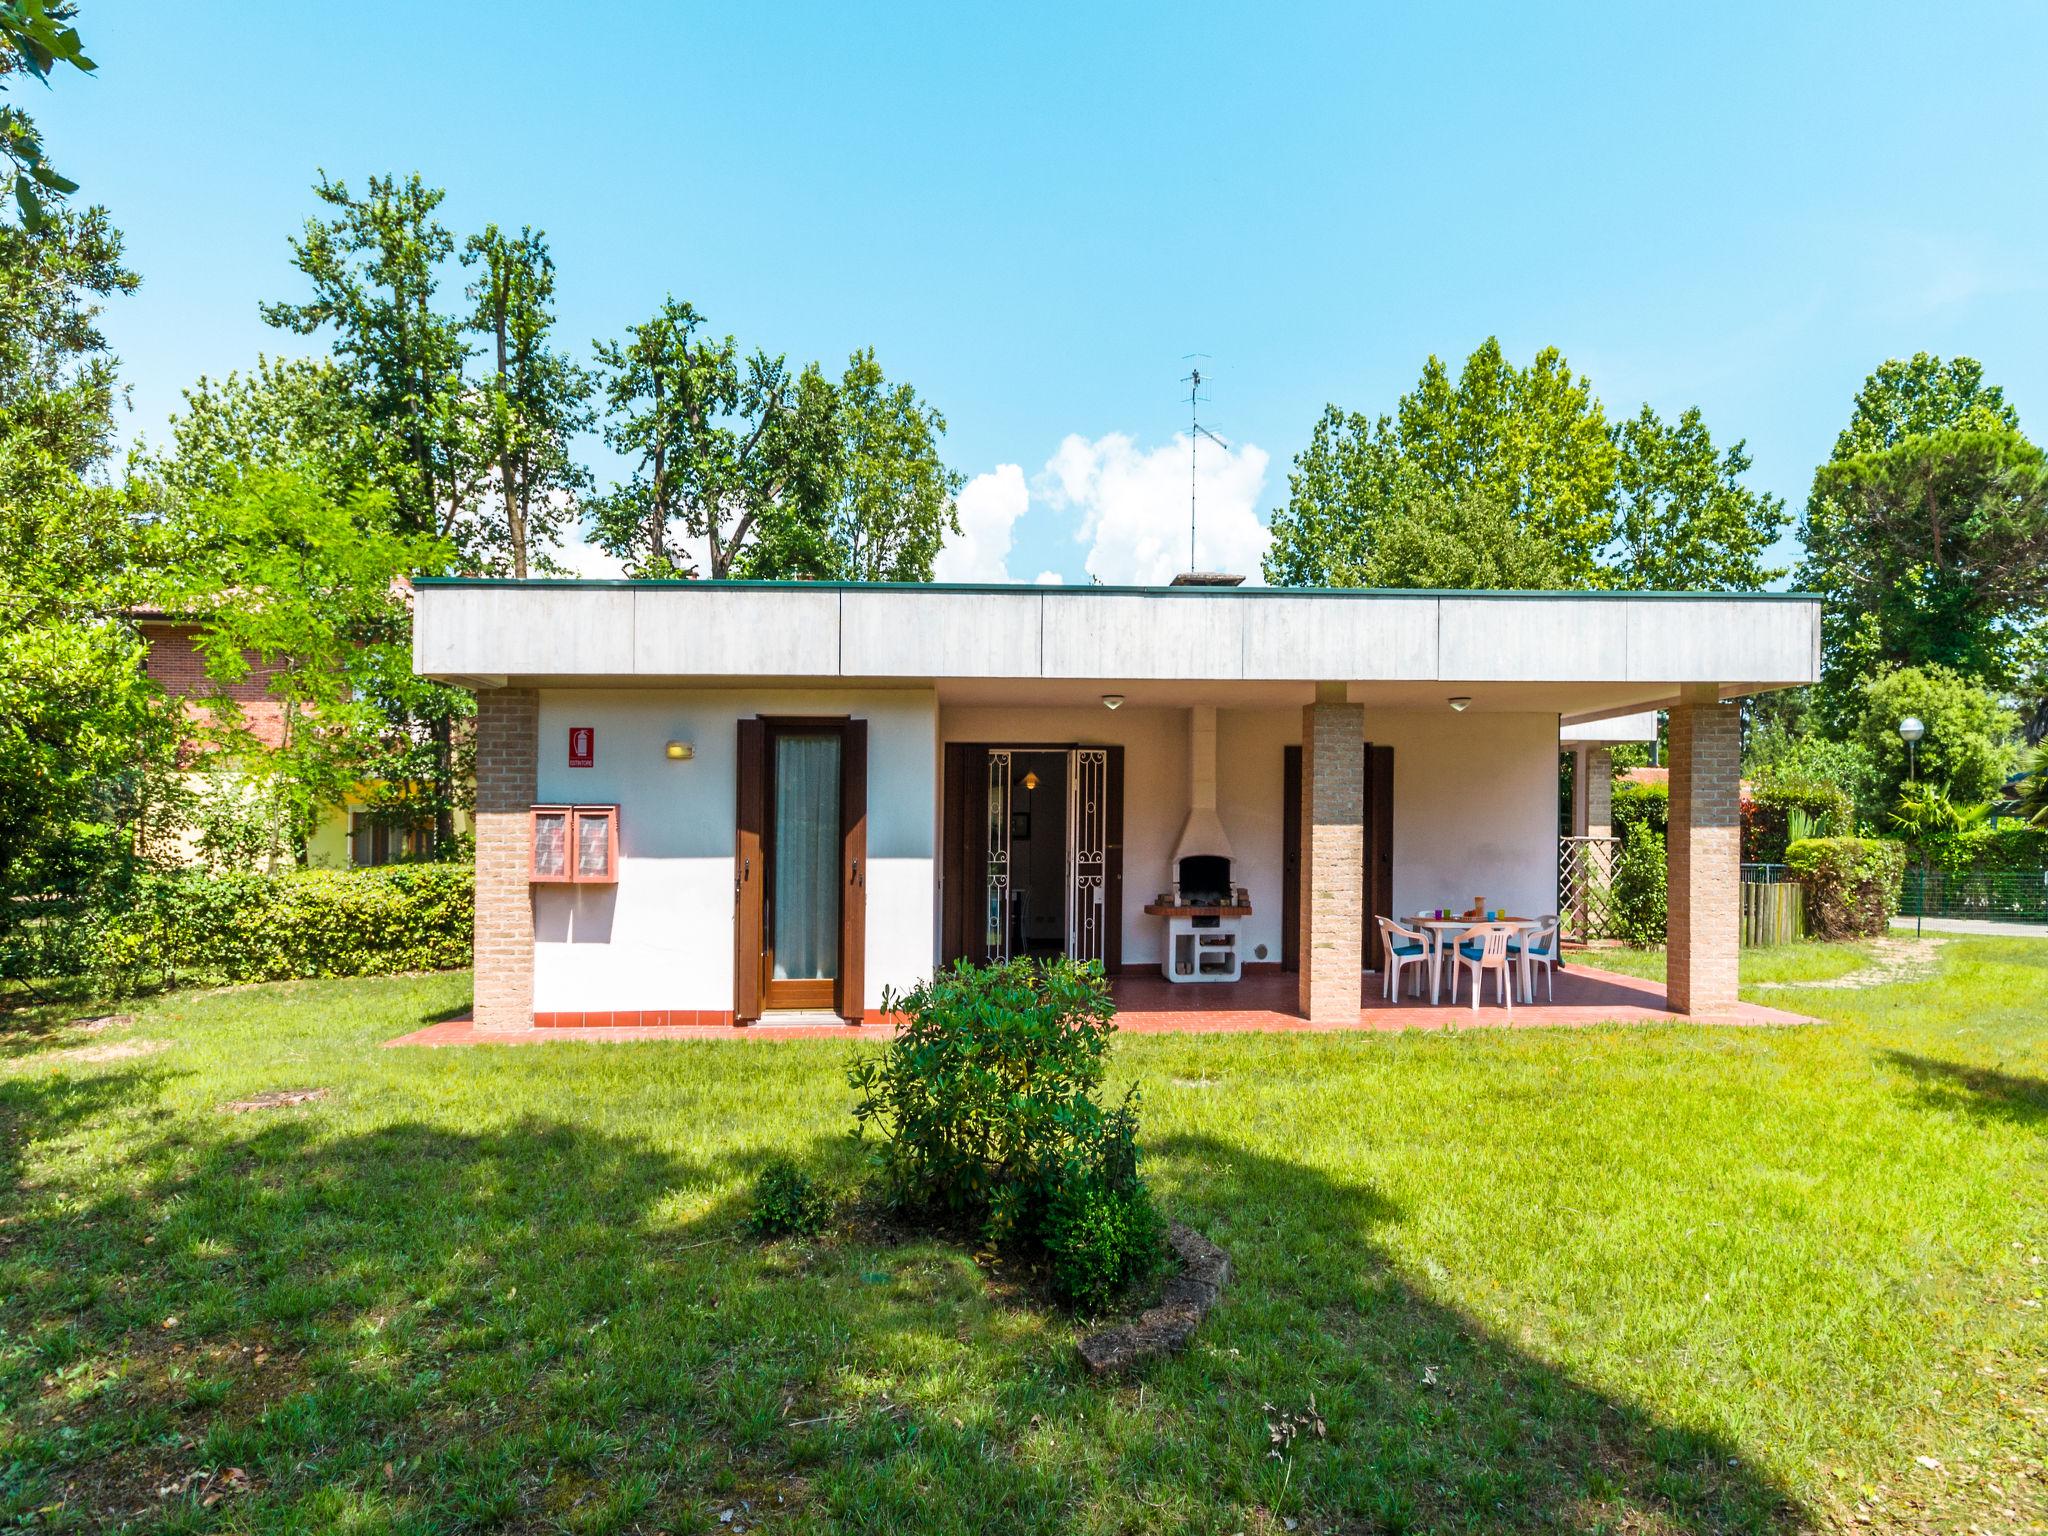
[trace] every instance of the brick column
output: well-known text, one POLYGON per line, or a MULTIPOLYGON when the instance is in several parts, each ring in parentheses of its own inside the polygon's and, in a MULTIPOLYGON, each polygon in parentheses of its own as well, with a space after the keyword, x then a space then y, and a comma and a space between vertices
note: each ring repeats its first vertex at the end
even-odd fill
POLYGON ((503 1030, 533 1028, 534 926, 530 883, 530 810, 537 793, 537 693, 527 688, 480 691, 477 697, 475 770, 476 788, 475 820, 474 1021, 479 1028, 503 1030))
POLYGON ((1362 996, 1364 799, 1363 706, 1343 703, 1341 688, 1319 689, 1336 697, 1303 708, 1302 827, 1300 914, 1303 928, 1298 993, 1301 1014, 1316 1022, 1355 1022, 1362 996))
POLYGON ((1582 749, 1578 767, 1584 778, 1584 824, 1581 835, 1597 838, 1612 836, 1612 789, 1613 767, 1610 748, 1600 746, 1589 746, 1582 749))
POLYGON ((1740 904, 1740 708, 1717 702, 1709 688, 1701 698, 1687 697, 1669 712, 1669 784, 1667 966, 1667 997, 1673 1010, 1695 1015, 1716 1013, 1737 1003, 1740 904))

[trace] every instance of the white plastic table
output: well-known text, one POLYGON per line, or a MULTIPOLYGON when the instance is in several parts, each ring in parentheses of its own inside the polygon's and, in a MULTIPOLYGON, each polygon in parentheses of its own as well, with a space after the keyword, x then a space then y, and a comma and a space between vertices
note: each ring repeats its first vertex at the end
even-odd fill
MULTIPOLYGON (((1440 997, 1440 975, 1446 946, 1456 941, 1456 936, 1471 928, 1488 925, 1489 920, 1469 918, 1439 918, 1420 916, 1415 919, 1416 926, 1431 935, 1430 971, 1431 1005, 1437 1007, 1440 997)), ((1529 967, 1527 938, 1540 924, 1534 919, 1507 917, 1491 920, 1517 930, 1521 941, 1517 969, 1516 990, 1525 1004, 1533 1004, 1533 986, 1529 967)))

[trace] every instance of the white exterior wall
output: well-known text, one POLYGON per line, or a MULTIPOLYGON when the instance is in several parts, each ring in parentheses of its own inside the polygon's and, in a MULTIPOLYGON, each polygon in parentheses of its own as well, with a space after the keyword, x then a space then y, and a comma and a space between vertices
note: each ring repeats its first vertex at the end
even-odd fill
POLYGON ((1555 716, 1534 714, 1366 711, 1367 739, 1394 747, 1394 915, 1408 917, 1440 906, 1461 912, 1477 897, 1516 916, 1536 917, 1556 911, 1556 864, 1559 825, 1558 724, 1555 716))
POLYGON ((733 1004, 733 928, 737 721, 755 715, 851 715, 869 721, 866 1006, 878 1008, 884 987, 904 988, 931 971, 935 922, 936 701, 931 690, 544 690, 540 695, 539 792, 541 802, 620 805, 619 881, 615 887, 536 886, 535 1012, 730 1010, 733 1004), (595 765, 585 770, 567 767, 567 734, 571 725, 596 728, 595 765), (671 738, 693 744, 692 761, 669 761, 663 747, 671 738))

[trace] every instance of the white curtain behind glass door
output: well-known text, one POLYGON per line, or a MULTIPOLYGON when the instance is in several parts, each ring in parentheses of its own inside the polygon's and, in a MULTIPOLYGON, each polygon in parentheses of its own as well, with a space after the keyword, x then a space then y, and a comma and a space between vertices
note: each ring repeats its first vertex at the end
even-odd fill
POLYGON ((778 981, 835 977, 839 936, 838 884, 840 873, 840 737, 836 734, 777 735, 774 771, 774 872, 772 929, 773 975, 778 981))

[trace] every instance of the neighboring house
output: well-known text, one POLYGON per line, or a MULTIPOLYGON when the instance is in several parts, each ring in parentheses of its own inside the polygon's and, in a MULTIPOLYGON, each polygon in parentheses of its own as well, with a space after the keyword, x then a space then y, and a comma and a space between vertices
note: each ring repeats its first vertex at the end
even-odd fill
MULTIPOLYGON (((261 746, 272 748, 282 745, 285 706, 270 689, 276 666, 251 655, 246 676, 222 689, 209 678, 198 644, 200 625, 153 610, 138 610, 128 614, 148 646, 144 664, 146 674, 170 696, 179 699, 196 732, 210 717, 210 701, 223 697, 237 707, 244 727, 261 746)), ((431 850, 431 828, 395 828, 375 823, 358 798, 324 812, 306 850, 309 865, 329 868, 381 864, 424 855, 431 850)), ((194 788, 236 778, 234 769, 210 762, 194 739, 181 755, 194 788)), ((199 859, 193 835, 181 839, 181 851, 189 863, 199 859)))
POLYGON ((1178 979, 1234 966, 1295 970, 1300 1011, 1312 1020, 1356 1019, 1364 970, 1378 962, 1373 918, 1474 902, 1533 916, 1558 910, 1560 734, 1576 724, 1669 710, 1671 1007, 1709 1014, 1736 1002, 1739 696, 1816 680, 1820 603, 1804 596, 1318 592, 1188 585, 1154 589, 421 580, 414 613, 416 670, 478 690, 476 1017, 482 1027, 524 1027, 553 1016, 706 1022, 820 1011, 855 1020, 951 959, 1063 953, 1178 979))

